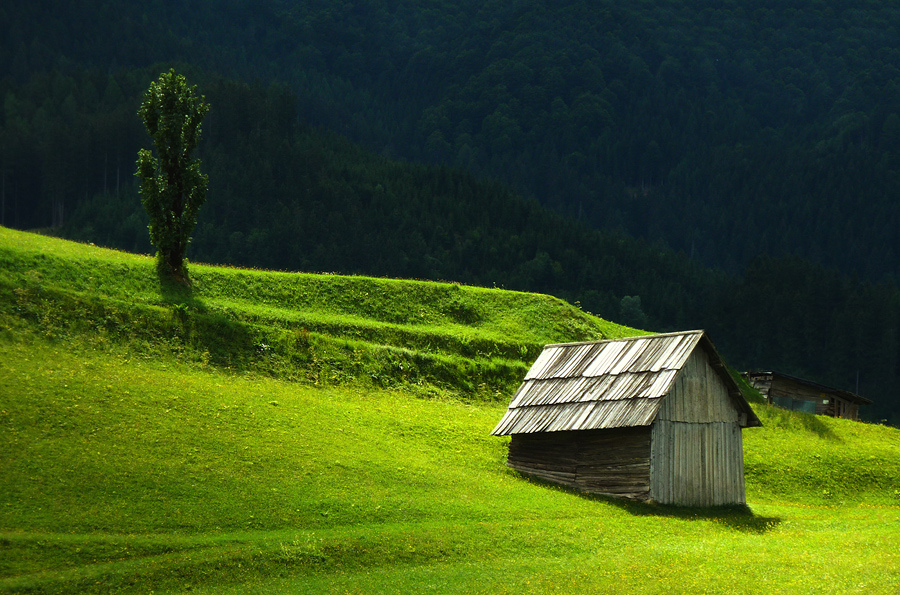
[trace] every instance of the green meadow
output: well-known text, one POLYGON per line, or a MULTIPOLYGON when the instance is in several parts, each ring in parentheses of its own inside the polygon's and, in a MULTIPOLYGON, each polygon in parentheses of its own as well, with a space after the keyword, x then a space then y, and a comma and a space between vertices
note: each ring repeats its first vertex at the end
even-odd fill
POLYGON ((489 436, 525 371, 545 343, 624 336, 638 332, 600 319, 553 297, 444 283, 245 270, 190 264, 194 291, 159 286, 152 259, 0 228, 0 593, 898 593, 900 583, 900 430, 783 411, 753 402, 764 426, 744 431, 747 508, 687 509, 626 502, 589 496, 529 480, 504 466, 508 439, 489 436))

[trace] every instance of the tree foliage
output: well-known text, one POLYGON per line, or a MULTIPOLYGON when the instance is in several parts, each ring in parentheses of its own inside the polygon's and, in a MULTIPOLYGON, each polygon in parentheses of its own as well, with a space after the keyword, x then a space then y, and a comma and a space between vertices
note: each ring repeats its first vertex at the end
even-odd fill
POLYGON ((144 121, 157 153, 156 158, 148 149, 141 149, 138 154, 136 175, 141 179, 141 201, 150 219, 149 228, 151 241, 158 248, 157 257, 161 272, 186 283, 188 279, 186 268, 183 263, 190 237, 196 225, 198 212, 206 198, 208 177, 200 171, 200 160, 192 157, 200 138, 201 122, 210 108, 203 96, 197 96, 196 86, 189 86, 184 76, 177 74, 174 69, 160 75, 158 80, 150 84, 138 113, 144 121))

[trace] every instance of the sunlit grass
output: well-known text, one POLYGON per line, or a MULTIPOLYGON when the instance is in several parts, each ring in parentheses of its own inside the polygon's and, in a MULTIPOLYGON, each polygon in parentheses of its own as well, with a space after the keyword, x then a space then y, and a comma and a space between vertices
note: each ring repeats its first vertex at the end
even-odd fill
POLYGON ((900 431, 888 427, 789 411, 766 405, 756 405, 756 410, 764 426, 745 432, 745 467, 748 480, 748 496, 762 500, 795 501, 801 493, 803 502, 826 505, 865 501, 900 506, 900 431))
MULTIPOLYGON (((401 392, 307 387, 268 378, 235 376, 171 360, 138 359, 88 352, 70 353, 56 345, 5 343, 0 379, 2 438, 2 589, 33 585, 45 592, 126 590, 182 592, 187 583, 207 592, 623 592, 797 593, 836 592, 890 593, 898 578, 900 510, 865 485, 856 499, 819 504, 801 480, 788 492, 769 492, 747 479, 760 500, 747 511, 678 509, 607 501, 524 480, 504 466, 506 440, 488 436, 504 405, 417 399, 401 392)), ((790 457, 835 438, 794 431, 792 445, 782 447, 790 457)), ((762 442, 749 429, 745 434, 750 453, 762 442)), ((770 470, 792 476, 776 456, 770 470)))
POLYGON ((523 370, 535 342, 629 332, 548 297, 439 284, 229 270, 192 265, 198 293, 186 303, 161 293, 150 259, 0 229, 0 591, 50 593, 652 593, 897 593, 900 589, 900 432, 890 428, 798 414, 756 405, 764 427, 744 430, 749 509, 684 509, 606 500, 527 480, 505 467, 507 439, 488 436, 507 405, 508 393, 475 399, 478 381, 523 370), (386 387, 358 376, 387 374, 386 387), (367 303, 365 293, 381 292, 380 303, 367 303), (318 292, 316 299, 294 295, 304 288, 318 292))
POLYGON ((433 387, 482 401, 511 391, 545 343, 624 336, 639 332, 599 319, 551 296, 430 282, 243 270, 194 264, 190 268, 194 286, 192 293, 160 285, 155 275, 153 259, 0 228, 0 287, 9 299, 0 301, 0 336, 38 335, 47 339, 88 342, 96 347, 119 345, 134 353, 173 354, 184 360, 203 361, 215 366, 322 384, 354 384, 366 387, 433 387))

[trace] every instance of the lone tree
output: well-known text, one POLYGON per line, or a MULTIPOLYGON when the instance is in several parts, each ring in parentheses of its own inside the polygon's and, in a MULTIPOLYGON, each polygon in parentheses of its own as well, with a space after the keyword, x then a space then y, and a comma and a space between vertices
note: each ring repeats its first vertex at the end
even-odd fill
POLYGON ((200 171, 200 160, 190 158, 200 138, 202 120, 210 108, 204 97, 196 95, 196 86, 189 86, 184 76, 175 73, 174 69, 161 75, 147 90, 138 113, 142 118, 152 139, 158 158, 145 148, 138 152, 136 176, 141 180, 141 201, 149 216, 149 230, 151 242, 157 247, 157 265, 160 275, 190 286, 184 259, 190 236, 196 225, 198 211, 206 199, 208 177, 200 171))

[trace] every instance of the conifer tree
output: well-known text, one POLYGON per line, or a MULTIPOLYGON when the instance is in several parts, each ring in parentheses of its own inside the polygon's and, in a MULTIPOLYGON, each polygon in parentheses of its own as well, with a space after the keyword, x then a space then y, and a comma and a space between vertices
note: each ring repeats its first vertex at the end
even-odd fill
POLYGON ((144 96, 138 113, 142 118, 156 150, 156 158, 148 149, 141 149, 138 154, 136 175, 141 181, 141 201, 149 216, 150 239, 157 248, 157 264, 160 275, 190 286, 184 259, 191 234, 195 228, 199 209, 205 201, 208 179, 200 170, 200 160, 190 157, 200 139, 202 120, 209 110, 205 97, 196 95, 196 86, 188 86, 186 79, 172 69, 150 85, 144 96))

